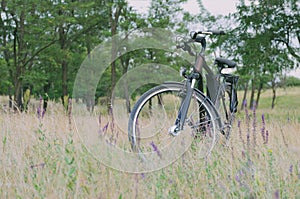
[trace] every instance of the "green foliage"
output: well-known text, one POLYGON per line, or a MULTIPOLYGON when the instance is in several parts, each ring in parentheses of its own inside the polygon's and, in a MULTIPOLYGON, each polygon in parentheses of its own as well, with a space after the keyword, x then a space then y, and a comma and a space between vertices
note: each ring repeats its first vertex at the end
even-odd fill
POLYGON ((0 72, 1 70, 0 77, 1 81, 0 82, 0 95, 7 95, 9 92, 9 88, 12 87, 12 84, 9 77, 9 71, 6 63, 5 60, 0 58, 0 72))
MULTIPOLYGON (((72 88, 76 73, 83 59, 87 53, 87 49, 92 48, 94 44, 91 43, 93 40, 99 42, 101 31, 99 31, 100 26, 107 27, 108 22, 104 17, 106 7, 104 2, 96 2, 87 1, 82 2, 72 1, 48 1, 38 2, 35 0, 27 1, 5 1, 2 3, 1 16, 1 29, 4 33, 0 40, 3 47, 3 53, 0 66, 5 68, 6 78, 1 82, 2 92, 6 90, 6 94, 8 93, 7 88, 10 84, 14 87, 15 99, 20 106, 23 100, 16 99, 22 92, 23 87, 30 87, 35 95, 45 93, 49 93, 50 98, 59 98, 66 91, 68 95, 68 87, 72 88), (62 62, 65 62, 69 70, 62 70, 62 62), (68 73, 63 76, 68 78, 61 78, 64 73, 68 73), (62 84, 67 85, 62 87, 62 84)), ((70 88, 69 93, 73 92, 70 88)))
MULTIPOLYGON (((252 106, 254 102, 254 92, 258 91, 256 99, 258 103, 260 93, 262 88, 270 82, 275 92, 277 85, 276 80, 281 77, 283 72, 294 68, 299 61, 297 42, 299 45, 299 36, 297 36, 299 31, 299 17, 298 6, 294 0, 272 1, 251 1, 247 4, 241 0, 237 8, 237 12, 232 15, 228 15, 225 19, 233 23, 228 31, 229 34, 222 38, 218 38, 216 45, 223 47, 228 53, 238 63, 236 73, 240 74, 240 85, 251 85, 251 99, 249 105, 252 106)), ((246 89, 244 94, 247 94, 246 89)))
MULTIPOLYGON (((199 28, 205 27, 211 29, 225 29, 229 33, 225 36, 212 38, 212 47, 208 52, 215 51, 217 56, 230 56, 240 63, 237 72, 242 76, 241 83, 255 80, 258 84, 263 81, 275 79, 283 70, 294 67, 294 60, 299 60, 299 50, 295 44, 299 39, 299 7, 296 0, 271 1, 251 1, 250 5, 245 5, 241 0, 237 8, 238 12, 227 16, 214 16, 206 10, 200 0, 198 2, 200 13, 196 16, 184 12, 181 6, 186 0, 171 1, 167 0, 152 1, 147 15, 140 15, 124 1, 56 1, 50 0, 44 1, 30 0, 24 1, 18 0, 16 1, 3 1, 1 9, 0 28, 2 34, 0 38, 1 49, 0 62, 0 94, 14 94, 14 99, 21 106, 24 101, 21 94, 29 87, 32 94, 36 96, 48 94, 51 99, 60 99, 65 95, 71 96, 73 84, 78 70, 85 57, 91 52, 93 48, 117 33, 123 33, 125 41, 133 29, 149 27, 157 27, 179 32, 188 35, 189 24, 199 24, 199 28), (231 26, 237 27, 230 31, 231 26)), ((113 76, 117 80, 125 74, 131 68, 137 67, 141 64, 153 62, 168 65, 176 69, 185 64, 171 54, 152 49, 148 49, 128 53, 117 60, 115 74, 108 68, 100 82, 96 92, 96 97, 109 95, 112 85, 113 76)), ((208 61, 212 62, 213 58, 209 57, 208 61)), ((85 95, 85 91, 81 91, 81 95, 85 95)), ((118 49, 118 54, 123 50, 118 49)))
POLYGON ((149 11, 149 15, 148 19, 150 28, 151 27, 160 28, 174 28, 177 23, 178 25, 178 21, 175 18, 179 16, 178 15, 182 10, 183 9, 179 6, 184 2, 186 2, 186 0, 175 0, 171 1, 167 0, 159 0, 157 1, 151 1, 151 5, 149 11))
POLYGON ((286 78, 283 83, 285 85, 283 86, 291 87, 298 86, 299 88, 300 84, 300 79, 296 77, 292 76, 290 76, 286 78))

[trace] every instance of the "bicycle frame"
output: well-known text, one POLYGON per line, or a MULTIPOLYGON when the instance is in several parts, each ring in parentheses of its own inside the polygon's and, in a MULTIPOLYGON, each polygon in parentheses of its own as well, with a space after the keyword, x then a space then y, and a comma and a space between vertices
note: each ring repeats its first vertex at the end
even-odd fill
MULTIPOLYGON (((183 128, 186 118, 192 96, 194 90, 197 89, 204 94, 203 84, 203 80, 202 71, 204 68, 207 73, 206 77, 207 97, 215 106, 221 99, 224 110, 226 115, 226 119, 227 123, 223 121, 221 121, 222 126, 220 130, 224 133, 224 130, 227 126, 228 129, 225 136, 229 135, 230 127, 231 129, 232 116, 236 112, 237 100, 236 92, 235 88, 238 78, 237 76, 231 75, 222 74, 221 71, 223 69, 219 69, 219 72, 216 76, 214 73, 208 66, 205 60, 204 53, 206 46, 206 42, 205 37, 201 37, 198 42, 201 42, 202 48, 200 52, 197 56, 195 64, 193 67, 193 72, 189 76, 181 75, 186 77, 186 95, 181 104, 175 123, 175 125, 170 128, 170 132, 173 136, 178 135, 183 128), (230 96, 230 117, 229 117, 227 108, 225 102, 226 84, 227 78, 230 85, 230 92, 228 93, 230 96), (225 78, 223 83, 220 82, 221 77, 225 78), (195 87, 196 82, 198 82, 198 87, 196 88, 195 87)), ((215 111, 218 118, 221 118, 219 112, 215 111)))
MULTIPOLYGON (((194 89, 198 90, 202 93, 204 93, 203 86, 202 69, 204 68, 207 72, 208 74, 206 75, 207 83, 207 87, 208 91, 207 100, 211 101, 213 105, 214 104, 216 103, 219 85, 219 83, 215 77, 216 77, 213 72, 208 66, 206 62, 202 50, 197 56, 197 58, 194 66, 193 67, 193 71, 190 75, 186 77, 187 81, 186 82, 186 95, 181 104, 176 121, 175 120, 175 125, 171 127, 170 132, 170 133, 174 135, 178 135, 180 131, 181 130, 182 130, 186 119, 188 108, 189 110, 190 103, 194 89), (196 82, 198 86, 198 88, 195 88, 196 82)), ((219 114, 216 110, 217 117, 219 118, 219 114)))

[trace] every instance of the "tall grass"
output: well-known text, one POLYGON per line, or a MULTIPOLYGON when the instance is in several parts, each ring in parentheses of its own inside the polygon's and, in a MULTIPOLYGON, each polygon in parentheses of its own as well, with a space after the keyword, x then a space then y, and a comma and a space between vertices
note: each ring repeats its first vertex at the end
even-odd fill
MULTIPOLYGON (((243 111, 238 114, 228 146, 220 142, 207 159, 197 159, 196 149, 192 148, 183 155, 179 160, 167 167, 155 172, 140 174, 131 174, 115 170, 105 166, 90 154, 76 134, 76 127, 69 115, 64 112, 62 106, 51 102, 43 118, 39 117, 36 112, 39 103, 27 113, 16 114, 6 112, 0 108, 0 152, 0 198, 300 198, 300 123, 299 118, 300 106, 299 101, 286 101, 287 106, 282 107, 280 101, 295 98, 300 99, 300 90, 283 90, 283 94, 290 97, 281 99, 280 93, 275 110, 269 110, 267 104, 270 99, 267 92, 263 94, 260 109, 243 111)), ((85 120, 97 124, 102 133, 110 134, 113 139, 117 140, 126 138, 113 133, 114 128, 108 115, 100 117, 95 114, 95 120, 85 120)))

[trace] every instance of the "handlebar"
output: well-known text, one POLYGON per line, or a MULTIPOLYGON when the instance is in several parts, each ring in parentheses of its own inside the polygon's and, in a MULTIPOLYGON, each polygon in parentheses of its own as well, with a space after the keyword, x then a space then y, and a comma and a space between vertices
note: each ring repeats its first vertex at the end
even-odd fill
POLYGON ((188 52, 190 55, 194 56, 195 54, 192 50, 190 46, 189 47, 189 43, 196 42, 201 44, 202 48, 200 52, 201 54, 205 51, 206 47, 206 43, 205 36, 208 35, 225 35, 225 32, 221 30, 208 30, 206 31, 194 31, 190 32, 190 35, 191 39, 187 41, 180 45, 177 45, 177 49, 178 48, 184 49, 183 50, 188 52))
POLYGON ((221 30, 209 30, 205 31, 197 31, 199 32, 194 31, 190 32, 190 35, 192 39, 195 39, 196 38, 198 34, 211 35, 225 35, 225 32, 221 30))

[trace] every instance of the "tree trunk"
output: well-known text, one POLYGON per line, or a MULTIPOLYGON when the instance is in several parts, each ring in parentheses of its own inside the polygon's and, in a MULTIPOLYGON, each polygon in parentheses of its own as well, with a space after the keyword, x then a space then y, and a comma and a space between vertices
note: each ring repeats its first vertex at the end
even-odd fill
POLYGON ((249 84, 249 82, 248 80, 245 84, 244 93, 241 106, 241 110, 243 110, 246 104, 246 101, 249 84))
MULTIPOLYGON (((68 75, 67 74, 68 64, 66 60, 63 60, 61 65, 62 67, 62 95, 63 97, 68 96, 68 88, 67 79, 68 75)), ((63 105, 66 106, 66 104, 64 104, 69 102, 64 102, 64 99, 63 101, 63 105)))
POLYGON ((15 109, 21 111, 23 110, 22 93, 22 78, 24 70, 23 67, 26 67, 21 64, 23 64, 21 60, 23 58, 24 50, 24 44, 25 24, 25 12, 23 9, 21 12, 19 21, 14 21, 19 25, 15 28, 14 35, 14 63, 15 67, 14 86, 14 93, 15 109))
POLYGON ((48 94, 51 87, 51 84, 48 80, 47 82, 44 86, 43 88, 44 92, 44 96, 43 99, 44 97, 43 108, 46 113, 46 111, 48 106, 48 102, 49 98, 48 94))
MULTIPOLYGON (((1 14, 0 18, 0 22, 1 22, 0 26, 3 27, 2 38, 3 52, 4 58, 6 62, 7 67, 9 68, 9 74, 11 79, 12 77, 12 71, 10 67, 10 58, 9 51, 7 47, 7 33, 6 26, 5 26, 1 14)), ((11 86, 8 87, 9 103, 9 108, 12 108, 12 99, 11 90, 11 86)), ((2 1, 2 5, 3 12, 5 9, 5 3, 6 2, 2 1)))
POLYGON ((11 110, 13 102, 12 93, 12 89, 10 85, 9 87, 9 107, 11 110))
POLYGON ((272 101, 272 106, 271 106, 273 110, 275 106, 276 94, 276 85, 274 80, 272 80, 272 90, 273 94, 272 101))
POLYGON ((14 89, 15 87, 14 94, 15 110, 18 109, 20 111, 24 110, 23 109, 22 94, 22 86, 20 78, 17 77, 17 81, 16 79, 15 82, 14 89))
MULTIPOLYGON (((124 96, 125 94, 124 98, 125 97, 127 113, 130 113, 131 111, 130 98, 128 88, 128 84, 127 77, 125 76, 124 85, 124 96)), ((127 74, 126 73, 128 69, 129 63, 129 57, 125 57, 125 61, 121 61, 122 63, 123 71, 123 75, 127 74)))
POLYGON ((127 112, 128 113, 132 112, 131 111, 130 97, 128 91, 128 84, 127 79, 124 85, 125 95, 126 104, 127 112))
POLYGON ((255 84, 253 79, 252 81, 252 86, 250 100, 250 109, 252 109, 255 102, 254 103, 255 89, 255 84))
MULTIPOLYGON (((124 78, 124 96, 126 103, 125 101, 126 105, 127 113, 130 113, 131 111, 130 99, 128 87, 128 80, 126 75, 124 78)), ((123 69, 122 72, 123 77, 127 72, 129 66, 130 56, 131 55, 125 55, 121 57, 121 61, 122 69, 123 69)))
POLYGON ((257 108, 259 103, 261 92, 263 87, 263 83, 261 82, 260 82, 257 94, 256 102, 256 106, 257 108))
MULTIPOLYGON (((67 110, 68 108, 68 87, 67 83, 68 73, 67 75, 68 69, 68 64, 66 54, 67 48, 68 50, 67 41, 67 30, 65 30, 65 28, 63 24, 60 24, 59 29, 58 27, 59 39, 60 49, 62 54, 64 55, 61 59, 62 78, 62 101, 63 105, 67 110)), ((61 10, 59 10, 59 15, 62 16, 63 16, 63 11, 61 10)))
POLYGON ((113 9, 113 5, 110 9, 110 20, 111 30, 112 40, 111 59, 111 88, 108 96, 110 104, 109 102, 108 105, 108 110, 110 110, 111 106, 112 97, 114 86, 115 88, 116 80, 116 62, 115 60, 117 56, 117 47, 116 42, 114 36, 115 34, 116 36, 117 32, 118 23, 121 12, 123 6, 117 5, 117 9, 113 9))
MULTIPOLYGON (((113 89, 114 89, 116 82, 116 60, 115 60, 117 56, 117 46, 116 42, 114 38, 114 36, 117 32, 117 21, 112 21, 111 28, 112 37, 113 37, 112 41, 111 58, 111 90, 110 97, 111 97, 113 89)), ((113 20, 112 18, 111 20, 113 20)))

